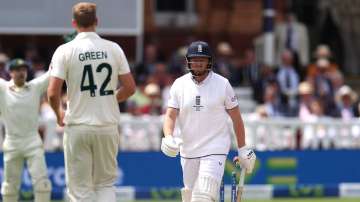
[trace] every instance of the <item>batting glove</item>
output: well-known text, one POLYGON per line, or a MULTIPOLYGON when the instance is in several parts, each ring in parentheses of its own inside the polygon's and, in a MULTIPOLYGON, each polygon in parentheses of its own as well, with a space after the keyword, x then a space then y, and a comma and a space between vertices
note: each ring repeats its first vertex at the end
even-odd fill
POLYGON ((163 138, 162 139, 161 147, 161 151, 166 155, 170 157, 175 157, 178 155, 180 148, 181 143, 182 145, 182 141, 180 138, 174 137, 171 135, 170 135, 163 138))
POLYGON ((252 173, 252 171, 254 167, 256 159, 256 156, 253 150, 249 149, 248 149, 244 146, 245 147, 238 148, 238 153, 239 161, 241 168, 244 168, 248 174, 252 173))

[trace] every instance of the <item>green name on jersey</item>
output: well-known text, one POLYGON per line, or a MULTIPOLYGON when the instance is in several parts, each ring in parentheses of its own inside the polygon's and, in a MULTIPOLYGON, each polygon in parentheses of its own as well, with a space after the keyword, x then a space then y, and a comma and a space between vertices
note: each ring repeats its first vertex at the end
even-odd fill
POLYGON ((107 53, 104 51, 97 51, 95 52, 90 52, 80 53, 79 55, 79 59, 80 61, 91 60, 103 59, 107 59, 107 53))

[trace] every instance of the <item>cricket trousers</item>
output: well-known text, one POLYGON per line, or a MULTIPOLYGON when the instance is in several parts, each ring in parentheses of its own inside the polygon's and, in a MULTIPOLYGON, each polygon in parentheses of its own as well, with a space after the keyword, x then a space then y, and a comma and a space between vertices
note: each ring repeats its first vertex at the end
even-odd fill
POLYGON ((48 179, 46 164, 44 154, 44 150, 42 146, 30 148, 19 148, 15 150, 4 151, 4 178, 2 184, 1 194, 7 198, 6 201, 17 201, 19 191, 21 182, 21 176, 24 166, 24 162, 26 162, 27 168, 30 174, 33 187, 35 194, 35 201, 49 201, 50 197, 51 185, 48 179), (45 196, 42 196, 42 193, 45 193, 45 196))
POLYGON ((185 158, 181 158, 181 163, 183 174, 183 179, 184 187, 189 189, 193 189, 196 181, 199 175, 211 176, 213 178, 220 184, 223 176, 225 166, 226 156, 227 155, 212 155, 204 157, 189 159, 185 158))
POLYGON ((114 185, 117 179, 118 172, 117 165, 117 156, 119 144, 119 134, 117 125, 105 126, 75 125, 71 125, 66 127, 65 125, 63 142, 64 146, 65 166, 65 171, 67 187, 67 197, 70 202, 115 202, 116 200, 114 185))

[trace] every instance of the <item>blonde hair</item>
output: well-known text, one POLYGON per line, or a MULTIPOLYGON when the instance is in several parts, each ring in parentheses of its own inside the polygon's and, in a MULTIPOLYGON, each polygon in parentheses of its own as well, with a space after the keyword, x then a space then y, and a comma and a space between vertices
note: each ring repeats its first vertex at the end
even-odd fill
POLYGON ((74 5, 72 10, 73 12, 73 18, 79 27, 81 27, 85 28, 93 26, 96 22, 97 21, 96 14, 96 4, 87 2, 81 2, 74 5))

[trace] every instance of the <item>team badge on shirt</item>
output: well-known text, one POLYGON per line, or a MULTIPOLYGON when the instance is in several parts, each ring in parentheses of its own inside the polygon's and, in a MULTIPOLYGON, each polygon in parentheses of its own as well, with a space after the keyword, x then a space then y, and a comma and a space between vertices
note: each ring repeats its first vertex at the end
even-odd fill
POLYGON ((194 111, 200 111, 202 107, 205 107, 201 105, 201 96, 196 96, 195 99, 195 105, 192 107, 196 110, 194 111))

